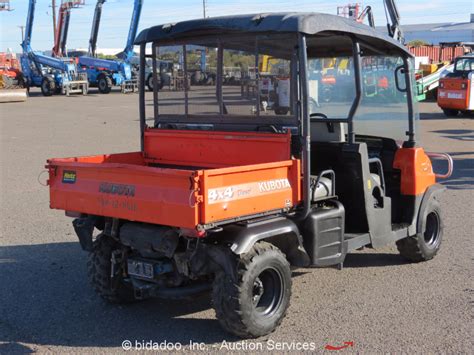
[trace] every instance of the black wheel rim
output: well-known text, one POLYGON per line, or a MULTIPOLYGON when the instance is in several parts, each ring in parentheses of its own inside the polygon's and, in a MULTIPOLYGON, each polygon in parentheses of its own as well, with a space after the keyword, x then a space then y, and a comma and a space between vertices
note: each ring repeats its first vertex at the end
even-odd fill
POLYGON ((260 317, 268 317, 273 315, 278 310, 281 305, 283 297, 283 279, 280 272, 273 268, 268 268, 263 270, 254 281, 252 293, 253 303, 255 311, 260 317))
POLYGON ((439 216, 436 212, 432 212, 427 215, 426 222, 426 227, 424 235, 424 240, 427 246, 432 247, 436 246, 438 242, 440 233, 440 220, 439 216))

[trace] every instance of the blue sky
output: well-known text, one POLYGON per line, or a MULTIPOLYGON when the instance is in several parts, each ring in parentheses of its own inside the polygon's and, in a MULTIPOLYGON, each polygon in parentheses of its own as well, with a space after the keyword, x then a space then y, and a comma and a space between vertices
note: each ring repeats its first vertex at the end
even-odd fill
MULTIPOLYGON (((212 16, 264 12, 312 11, 336 14, 336 7, 352 1, 298 0, 207 0, 207 15, 212 16)), ((474 0, 432 0, 428 1, 410 0, 398 0, 398 5, 402 18, 402 24, 449 22, 468 22, 470 18, 470 13, 474 11, 474 0)), ((153 25, 190 19, 202 16, 202 0, 145 0, 140 25, 140 30, 153 25)), ((99 37, 98 46, 108 48, 122 48, 125 44, 134 0, 107 0, 104 7, 99 37)), ((21 33, 18 26, 25 25, 28 4, 28 0, 11 0, 10 4, 15 10, 10 12, 0 12, 1 31, 0 36, 0 52, 10 48, 17 52, 20 52, 21 33)), ((86 0, 86 6, 72 11, 69 35, 68 48, 83 48, 87 47, 93 13, 96 0, 86 0)), ((50 0, 37 0, 35 20, 33 31, 32 46, 35 50, 47 50, 53 47, 53 34, 51 16, 50 0)), ((376 25, 385 25, 385 18, 382 0, 363 1, 363 5, 371 5, 375 12, 376 25)))

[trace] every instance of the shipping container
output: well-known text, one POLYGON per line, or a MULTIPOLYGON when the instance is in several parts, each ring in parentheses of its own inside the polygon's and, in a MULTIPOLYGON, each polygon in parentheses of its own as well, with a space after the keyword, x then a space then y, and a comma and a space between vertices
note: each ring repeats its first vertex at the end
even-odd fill
POLYGON ((445 61, 451 61, 465 53, 465 47, 460 46, 454 47, 446 47, 442 48, 440 46, 424 45, 426 46, 408 47, 408 48, 413 55, 417 57, 429 57, 429 63, 435 63, 445 61))

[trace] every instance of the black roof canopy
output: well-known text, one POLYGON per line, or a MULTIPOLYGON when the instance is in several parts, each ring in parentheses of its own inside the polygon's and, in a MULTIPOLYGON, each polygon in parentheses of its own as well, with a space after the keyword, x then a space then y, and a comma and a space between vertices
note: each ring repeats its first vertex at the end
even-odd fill
POLYGON ((366 47, 365 52, 374 53, 378 51, 389 54, 394 53, 411 55, 405 47, 398 42, 368 26, 339 16, 319 13, 272 13, 268 14, 259 14, 228 16, 193 20, 151 27, 142 31, 137 37, 135 41, 137 45, 150 42, 154 42, 160 45, 174 45, 184 43, 209 46, 217 46, 219 39, 225 43, 225 47, 240 50, 255 50, 254 44, 248 39, 258 37, 260 48, 268 50, 268 54, 272 54, 285 56, 293 52, 294 41, 276 41, 272 35, 278 34, 291 37, 301 33, 315 37, 308 40, 308 48, 314 48, 316 55, 339 55, 352 50, 349 42, 342 37, 338 40, 338 36, 355 35, 366 47))

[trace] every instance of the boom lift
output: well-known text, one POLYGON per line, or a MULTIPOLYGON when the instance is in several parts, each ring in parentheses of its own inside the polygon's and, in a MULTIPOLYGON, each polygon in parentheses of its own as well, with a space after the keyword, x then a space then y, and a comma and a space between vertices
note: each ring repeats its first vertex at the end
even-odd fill
POLYGON ((106 0, 98 0, 95 9, 89 45, 89 52, 87 56, 79 57, 79 64, 83 71, 87 72, 90 85, 98 88, 100 93, 109 94, 113 86, 120 86, 122 93, 131 92, 135 92, 137 85, 137 81, 132 70, 132 66, 130 62, 133 56, 133 42, 136 35, 142 8, 143 0, 134 0, 134 6, 126 45, 124 50, 120 55, 121 60, 98 59, 96 49, 103 5, 106 0))
MULTIPOLYGON (((15 54, 10 51, 5 52, 0 52, 0 103, 11 102, 26 101, 27 97, 27 93, 25 88, 23 75, 20 69, 19 63, 15 54)), ((0 0, 0 11, 13 11, 8 0, 0 0)))
POLYGON ((387 27, 389 36, 403 44, 405 44, 405 40, 403 32, 400 25, 400 19, 401 19, 395 0, 384 0, 384 5, 386 13, 390 19, 391 23, 387 23, 387 27))
MULTIPOLYGON (((362 5, 357 3, 337 7, 337 15, 352 19, 362 24, 367 17, 369 27, 375 28, 375 22, 371 6, 367 6, 361 11, 362 5)), ((389 36, 402 43, 404 43, 404 39, 403 32, 400 26, 400 15, 395 0, 383 0, 387 20, 391 21, 387 25, 387 27, 389 36)))
POLYGON ((337 11, 337 15, 352 19, 362 24, 367 17, 369 26, 373 28, 375 27, 375 23, 371 6, 367 6, 361 11, 362 6, 358 3, 350 4, 343 6, 338 6, 337 11))
POLYGON ((81 93, 86 96, 88 88, 87 74, 78 72, 76 64, 70 60, 65 60, 44 55, 33 51, 31 47, 31 42, 36 0, 29 0, 29 5, 24 39, 22 43, 23 53, 21 57, 21 64, 27 87, 40 87, 44 96, 50 96, 57 92, 68 95, 74 93, 81 93))
POLYGON ((85 4, 85 0, 63 0, 59 8, 58 21, 57 27, 55 35, 55 41, 54 46, 52 50, 52 55, 55 57, 62 57, 66 56, 66 46, 69 27, 70 21, 71 11, 73 8, 77 8, 85 4))

